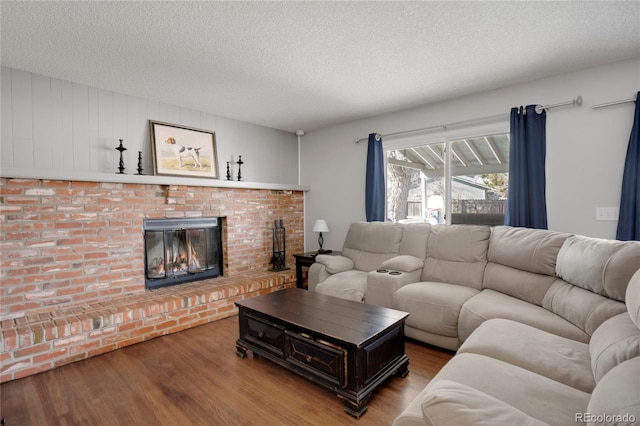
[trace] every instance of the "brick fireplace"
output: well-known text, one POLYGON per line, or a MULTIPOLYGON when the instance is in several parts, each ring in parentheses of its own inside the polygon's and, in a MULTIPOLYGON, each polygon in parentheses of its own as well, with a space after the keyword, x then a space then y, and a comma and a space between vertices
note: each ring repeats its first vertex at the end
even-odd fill
POLYGON ((295 285, 295 275, 289 270, 278 273, 268 272, 272 255, 272 229, 274 220, 282 219, 287 231, 287 265, 294 265, 293 253, 303 251, 303 192, 294 190, 248 189, 239 188, 31 179, 0 178, 0 241, 1 255, 0 286, 2 330, 0 357, 2 364, 1 381, 11 380, 141 341, 234 314, 233 302, 238 299, 295 285), (222 219, 224 265, 221 277, 154 290, 145 290, 143 220, 148 219, 175 218, 215 218, 222 219))

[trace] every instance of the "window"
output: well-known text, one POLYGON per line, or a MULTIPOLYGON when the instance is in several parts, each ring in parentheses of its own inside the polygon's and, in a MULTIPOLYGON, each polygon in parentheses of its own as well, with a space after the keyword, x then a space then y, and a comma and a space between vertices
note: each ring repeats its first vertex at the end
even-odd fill
POLYGON ((509 134, 503 125, 499 132, 485 133, 481 136, 465 137, 460 135, 449 138, 444 136, 427 138, 414 137, 397 140, 385 145, 387 164, 387 220, 400 223, 414 222, 499 225, 504 223, 508 182, 509 134))

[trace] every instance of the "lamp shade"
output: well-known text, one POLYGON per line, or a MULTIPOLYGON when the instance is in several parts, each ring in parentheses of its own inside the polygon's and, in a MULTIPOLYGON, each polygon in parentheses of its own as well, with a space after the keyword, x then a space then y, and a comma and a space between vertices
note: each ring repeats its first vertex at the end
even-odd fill
POLYGON ((427 208, 430 209, 442 209, 444 206, 444 201, 442 196, 440 195, 432 195, 427 198, 427 208))
POLYGON ((325 220, 319 219, 318 221, 317 219, 313 227, 312 232, 329 232, 329 229, 327 224, 325 220))

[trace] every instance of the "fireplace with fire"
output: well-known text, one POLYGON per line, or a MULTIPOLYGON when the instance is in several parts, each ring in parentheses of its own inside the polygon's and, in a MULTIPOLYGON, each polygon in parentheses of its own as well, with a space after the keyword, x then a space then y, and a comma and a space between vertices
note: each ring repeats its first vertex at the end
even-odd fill
POLYGON ((145 287, 150 289, 216 277, 222 274, 222 243, 221 218, 183 218, 179 219, 147 219, 143 220, 145 248, 145 287))

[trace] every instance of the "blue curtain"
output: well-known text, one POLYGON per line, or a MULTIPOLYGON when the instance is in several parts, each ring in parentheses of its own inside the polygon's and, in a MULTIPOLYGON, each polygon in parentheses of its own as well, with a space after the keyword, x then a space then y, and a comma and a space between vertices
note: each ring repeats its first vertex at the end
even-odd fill
POLYGON ((623 241, 632 240, 640 240, 640 92, 638 92, 636 99, 634 119, 625 162, 623 177, 617 232, 616 238, 623 241))
POLYGON ((509 182, 505 220, 505 225, 542 229, 547 229, 546 188, 545 163, 546 157, 546 111, 539 114, 535 111, 535 105, 529 105, 525 107, 512 108, 510 122, 509 182))
POLYGON ((375 133, 370 133, 368 140, 368 150, 367 155, 366 178, 365 202, 366 218, 367 222, 380 221, 385 221, 385 189, 384 162, 382 140, 379 134, 375 133))

